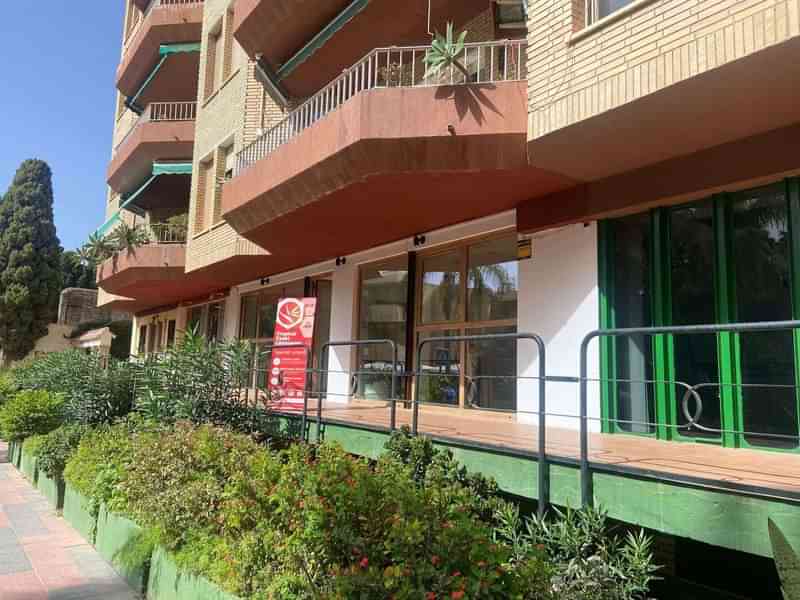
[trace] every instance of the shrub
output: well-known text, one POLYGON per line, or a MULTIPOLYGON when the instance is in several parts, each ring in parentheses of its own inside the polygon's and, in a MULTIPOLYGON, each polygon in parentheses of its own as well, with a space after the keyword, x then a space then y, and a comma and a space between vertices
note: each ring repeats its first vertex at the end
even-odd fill
POLYGON ((26 454, 33 457, 38 457, 39 452, 42 445, 44 441, 46 436, 37 434, 26 438, 23 444, 23 449, 26 454))
POLYGON ((109 423, 128 414, 132 408, 133 394, 132 368, 128 363, 107 359, 97 354, 81 352, 77 349, 63 352, 53 353, 27 363, 15 370, 15 378, 22 389, 37 389, 62 394, 65 400, 65 418, 72 423, 95 425, 109 423))
POLYGON ((0 375, 0 407, 14 396, 18 390, 16 382, 13 376, 10 372, 2 372, 0 375))
POLYGON ((41 437, 36 454, 37 460, 37 467, 49 477, 57 480, 62 477, 67 462, 77 448, 82 438, 87 433, 88 427, 81 425, 64 425, 41 437))
POLYGON ((615 535, 608 523, 607 514, 601 510, 588 508, 579 511, 554 509, 551 518, 533 517, 522 519, 516 506, 508 504, 498 514, 501 524, 496 530, 497 540, 508 544, 512 551, 512 564, 523 570, 532 558, 537 561, 543 555, 552 566, 551 583, 552 597, 561 600, 633 600, 645 597, 657 570, 650 550, 651 540, 642 532, 635 534, 629 532, 623 537, 615 535))
POLYGON ((0 408, 0 431, 7 441, 19 441, 37 434, 46 434, 62 424, 64 416, 64 402, 62 396, 45 391, 37 391, 29 390, 18 393, 0 408))

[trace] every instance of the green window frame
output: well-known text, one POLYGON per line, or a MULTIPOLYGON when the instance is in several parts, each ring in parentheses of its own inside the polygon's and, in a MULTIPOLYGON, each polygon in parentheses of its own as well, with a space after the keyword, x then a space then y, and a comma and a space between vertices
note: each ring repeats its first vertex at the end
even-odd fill
MULTIPOLYGON (((678 420, 675 385, 668 383, 675 380, 675 340, 673 335, 651 335, 653 414, 654 426, 651 431, 632 432, 621 427, 619 422, 620 406, 617 355, 618 338, 600 337, 601 415, 603 432, 646 436, 661 440, 707 442, 729 447, 779 451, 800 452, 800 442, 790 448, 751 443, 743 432, 745 421, 743 391, 742 347, 740 334, 723 332, 716 335, 718 381, 719 385, 721 434, 717 437, 701 435, 687 435, 676 427, 678 420)), ((672 324, 671 255, 671 216, 675 211, 709 202, 712 208, 713 248, 713 308, 717 323, 737 322, 736 273, 734 246, 734 206, 738 192, 717 194, 688 204, 656 208, 649 211, 649 313, 651 326, 667 326, 672 324)), ((789 178, 764 187, 783 186, 788 234, 790 307, 792 319, 800 319, 800 184, 800 178, 789 178)), ((617 327, 618 318, 615 312, 615 253, 614 226, 616 219, 599 221, 598 264, 600 325, 604 330, 617 327)), ((800 432, 800 332, 793 331, 794 388, 796 431, 800 432)))

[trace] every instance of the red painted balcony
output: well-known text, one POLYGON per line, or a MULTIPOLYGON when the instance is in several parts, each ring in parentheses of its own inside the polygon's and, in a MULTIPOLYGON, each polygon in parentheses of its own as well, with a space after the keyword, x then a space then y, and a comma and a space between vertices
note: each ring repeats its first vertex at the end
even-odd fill
POLYGON ((112 160, 107 171, 107 180, 110 187, 118 193, 128 192, 141 183, 151 172, 153 163, 158 160, 191 162, 194 144, 196 102, 176 102, 174 103, 155 103, 148 106, 138 121, 131 130, 114 149, 112 160))
MULTIPOLYGON (((428 26, 428 0, 407 0, 400 2, 389 0, 263 0, 237 0, 235 11, 234 36, 251 58, 261 55, 266 63, 277 75, 290 94, 300 98, 308 97, 374 48, 390 42, 398 46, 429 43, 428 26)), ((431 27, 444 32, 448 20, 460 26, 487 9, 490 4, 485 0, 431 0, 431 27)))
POLYGON ((524 62, 524 42, 468 45, 461 61, 467 73, 454 69, 427 76, 421 60, 426 48, 378 49, 305 103, 239 155, 236 176, 223 187, 223 216, 241 235, 271 252, 264 265, 272 273, 346 254, 449 225, 515 208, 521 201, 565 188, 571 181, 528 166, 526 146, 527 98, 524 62))
MULTIPOLYGON (((139 22, 129 32, 121 62, 117 70, 116 85, 120 92, 128 98, 134 97, 165 55, 161 51, 163 45, 198 44, 201 39, 203 12, 203 0, 151 0, 139 3, 145 5, 139 22)), ((164 62, 137 101, 141 107, 153 100, 191 101, 197 99, 197 84, 199 68, 199 51, 189 52, 177 52, 164 62)))

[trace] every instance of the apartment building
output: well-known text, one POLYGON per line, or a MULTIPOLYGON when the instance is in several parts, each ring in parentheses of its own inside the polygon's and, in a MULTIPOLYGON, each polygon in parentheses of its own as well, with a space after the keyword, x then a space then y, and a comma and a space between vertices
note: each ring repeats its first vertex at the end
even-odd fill
POLYGON ((508 492, 561 505, 595 502, 619 519, 664 534, 663 560, 676 576, 725 588, 694 573, 684 557, 701 554, 706 543, 729 564, 771 556, 765 521, 772 516, 792 539, 800 542, 800 396, 797 392, 800 338, 792 325, 734 326, 800 319, 800 153, 800 111, 792 93, 800 63, 800 3, 796 0, 315 0, 127 0, 114 152, 109 168, 106 233, 121 219, 152 227, 156 242, 108 261, 97 270, 103 302, 136 313, 133 354, 159 351, 192 325, 211 338, 240 337, 267 349, 272 342, 277 304, 284 297, 317 297, 312 407, 321 396, 323 435, 365 455, 375 451, 392 425, 410 424, 456 451, 462 461, 495 477, 508 492), (432 73, 423 62, 434 31, 445 31, 448 22, 469 33, 454 63, 432 73), (582 343, 590 331, 661 327, 597 335, 582 343), (699 331, 669 329, 703 325, 699 331))

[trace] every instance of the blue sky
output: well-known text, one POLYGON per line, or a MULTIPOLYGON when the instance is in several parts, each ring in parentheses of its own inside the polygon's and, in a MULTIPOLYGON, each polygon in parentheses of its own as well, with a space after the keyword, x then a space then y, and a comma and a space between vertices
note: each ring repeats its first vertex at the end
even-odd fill
POLYGON ((19 2, 4 1, 0 32, 0 194, 5 192, 19 163, 26 158, 41 158, 49 163, 54 173, 55 219, 62 245, 69 250, 78 246, 103 222, 106 193, 105 172, 110 158, 115 96, 114 84, 115 72, 119 60, 124 1, 120 0, 86 0, 79 2, 61 0, 25 1, 19 2))

